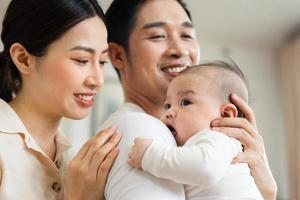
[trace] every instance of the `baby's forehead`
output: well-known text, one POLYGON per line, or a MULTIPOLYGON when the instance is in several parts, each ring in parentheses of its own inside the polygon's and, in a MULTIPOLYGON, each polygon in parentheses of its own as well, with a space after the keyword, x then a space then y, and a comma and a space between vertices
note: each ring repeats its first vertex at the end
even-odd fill
POLYGON ((180 75, 174 79, 173 80, 170 84, 168 88, 168 93, 171 92, 186 91, 188 90, 201 91, 201 93, 206 91, 210 91, 213 89, 213 85, 209 79, 203 74, 200 75, 196 73, 186 73, 188 74, 184 74, 180 75))

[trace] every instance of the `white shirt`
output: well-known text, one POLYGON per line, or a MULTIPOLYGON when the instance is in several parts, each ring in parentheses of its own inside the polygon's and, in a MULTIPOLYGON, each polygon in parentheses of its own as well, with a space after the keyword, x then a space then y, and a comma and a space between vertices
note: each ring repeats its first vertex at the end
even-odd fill
POLYGON ((54 162, 41 150, 20 119, 13 109, 4 101, 0 99, 0 200, 18 200, 22 199, 29 200, 62 200, 64 195, 63 180, 63 176, 66 168, 65 161, 64 152, 71 147, 66 138, 60 133, 55 136, 57 148, 56 156, 54 162))
POLYGON ((232 160, 241 150, 241 145, 238 141, 218 132, 205 129, 194 135, 187 141, 183 147, 176 147, 166 144, 162 141, 154 141, 145 152, 142 162, 142 168, 157 177, 164 178, 179 183, 185 184, 185 190, 187 199, 194 200, 203 200, 240 199, 263 199, 251 175, 247 164, 230 164, 232 160))
POLYGON ((161 140, 170 146, 176 147, 176 143, 169 130, 161 121, 147 114, 139 107, 131 103, 125 103, 119 110, 112 114, 104 124, 103 128, 113 124, 117 126, 119 131, 123 136, 119 146, 119 154, 110 172, 105 190, 105 196, 107 200, 185 200, 183 185, 164 179, 159 179, 148 173, 141 170, 134 169, 127 164, 128 154, 135 138, 140 137, 149 138, 155 140, 161 140))

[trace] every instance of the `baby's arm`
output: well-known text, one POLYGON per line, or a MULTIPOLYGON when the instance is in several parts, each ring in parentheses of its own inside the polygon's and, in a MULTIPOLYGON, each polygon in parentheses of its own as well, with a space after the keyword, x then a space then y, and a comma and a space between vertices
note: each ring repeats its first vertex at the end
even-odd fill
POLYGON ((183 184, 194 185, 206 187, 214 184, 220 180, 224 175, 225 170, 230 164, 232 160, 240 150, 240 145, 236 144, 232 139, 220 133, 213 131, 209 131, 208 133, 202 132, 193 136, 184 147, 172 147, 163 143, 163 142, 139 138, 135 140, 135 143, 129 156, 128 162, 131 166, 145 170, 157 177, 164 178, 183 184))

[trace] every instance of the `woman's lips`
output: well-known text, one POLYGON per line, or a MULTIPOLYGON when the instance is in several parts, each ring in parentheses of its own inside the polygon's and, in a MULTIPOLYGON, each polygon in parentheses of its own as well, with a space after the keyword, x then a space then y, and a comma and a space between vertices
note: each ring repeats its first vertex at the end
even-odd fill
POLYGON ((85 107, 89 107, 93 106, 94 102, 94 98, 95 94, 85 93, 76 93, 75 95, 74 93, 75 99, 81 106, 85 107))

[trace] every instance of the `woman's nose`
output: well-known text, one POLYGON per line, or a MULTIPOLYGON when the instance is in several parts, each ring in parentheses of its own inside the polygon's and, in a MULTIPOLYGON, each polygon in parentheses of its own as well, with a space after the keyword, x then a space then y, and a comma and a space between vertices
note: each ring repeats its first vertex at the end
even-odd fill
POLYGON ((103 86, 104 83, 103 70, 98 68, 98 70, 94 71, 86 78, 85 84, 89 87, 95 88, 98 89, 102 86, 103 86))

